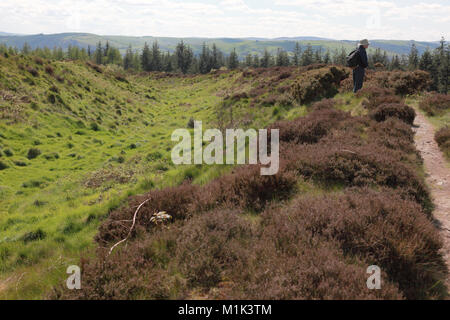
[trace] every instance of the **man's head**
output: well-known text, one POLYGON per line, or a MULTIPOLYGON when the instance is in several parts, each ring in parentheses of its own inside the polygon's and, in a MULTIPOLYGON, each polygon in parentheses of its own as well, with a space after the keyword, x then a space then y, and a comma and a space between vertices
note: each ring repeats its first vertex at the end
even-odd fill
POLYGON ((367 49, 368 48, 370 44, 368 40, 366 39, 364 39, 360 41, 359 45, 362 46, 367 49))

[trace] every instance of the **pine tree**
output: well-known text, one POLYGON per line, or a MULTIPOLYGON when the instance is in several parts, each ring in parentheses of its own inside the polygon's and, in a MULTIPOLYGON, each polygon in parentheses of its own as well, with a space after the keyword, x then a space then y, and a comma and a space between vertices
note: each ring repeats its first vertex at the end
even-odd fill
POLYGON ((173 65, 173 58, 169 51, 168 50, 165 56, 164 60, 163 58, 164 70, 167 72, 172 72, 174 70, 173 65))
POLYGON ((212 59, 211 64, 212 69, 218 69, 222 66, 221 61, 221 54, 217 48, 216 44, 214 42, 212 48, 211 61, 212 59))
POLYGON ((104 57, 107 57, 109 54, 110 47, 109 42, 108 40, 106 43, 106 45, 104 51, 104 57))
POLYGON ((300 61, 302 53, 301 51, 301 47, 299 43, 300 42, 296 42, 296 44, 293 53, 293 65, 298 66, 300 65, 300 61))
POLYGON ((31 49, 30 45, 26 42, 23 44, 22 51, 21 50, 22 54, 27 55, 29 55, 30 54, 32 49, 31 49))
POLYGON ((131 45, 127 48, 123 63, 124 65, 124 69, 128 70, 132 68, 133 68, 133 53, 131 45))
POLYGON ((148 72, 152 71, 152 57, 150 49, 147 43, 148 42, 145 42, 144 47, 142 51, 141 58, 141 66, 143 70, 148 72))
POLYGON ((314 63, 322 63, 322 51, 321 47, 317 49, 314 54, 314 63))
POLYGON ((289 66, 290 60, 289 62, 289 57, 286 51, 283 50, 279 48, 277 52, 276 63, 277 66, 289 66))
POLYGON ((401 57, 400 62, 400 66, 401 70, 405 71, 406 70, 408 69, 409 62, 408 55, 403 54, 401 57))
POLYGON ((96 49, 94 53, 94 60, 96 64, 102 64, 103 60, 103 51, 101 42, 98 42, 96 49))
POLYGON ((330 52, 328 49, 324 56, 323 62, 326 64, 330 64, 331 63, 331 59, 330 52))
POLYGON ((193 54, 192 49, 188 46, 182 41, 176 46, 176 52, 177 62, 178 68, 182 71, 183 75, 187 73, 193 61, 193 54))
POLYGON ((314 55, 312 47, 309 43, 306 48, 303 52, 301 58, 301 64, 302 66, 306 66, 311 65, 314 61, 314 55))
POLYGON ((253 59, 252 65, 255 69, 256 68, 260 67, 260 59, 258 54, 254 54, 253 59))
POLYGON ((109 47, 108 51, 108 55, 106 58, 107 64, 112 64, 121 65, 122 63, 122 56, 120 52, 117 48, 111 47, 109 47))
POLYGON ((401 65, 400 60, 398 55, 394 55, 396 56, 393 56, 389 67, 390 70, 401 70, 401 65))
POLYGON ((209 47, 205 44, 207 43, 203 43, 202 47, 202 51, 199 58, 199 69, 200 73, 205 74, 210 72, 212 67, 212 58, 211 56, 209 47))
POLYGON ((248 67, 252 67, 253 63, 253 57, 251 53, 249 53, 246 55, 245 62, 245 66, 248 67))
POLYGON ((80 58, 83 62, 84 61, 88 60, 87 50, 84 48, 83 47, 80 51, 80 58))
POLYGON ((64 53, 61 47, 57 47, 55 46, 53 50, 52 55, 53 59, 58 60, 63 60, 64 58, 64 53))
POLYGON ((270 66, 271 55, 270 54, 266 48, 264 51, 264 52, 263 56, 260 61, 260 65, 262 68, 266 68, 270 66))
POLYGON ((160 71, 162 70, 161 55, 161 54, 158 42, 156 41, 154 41, 152 46, 151 55, 151 67, 152 71, 160 71))
POLYGON ((431 53, 429 49, 427 49, 422 55, 420 58, 419 63, 419 69, 424 71, 431 72, 433 68, 433 59, 431 53))
POLYGON ((235 69, 239 67, 239 60, 238 56, 236 52, 236 51, 235 47, 230 54, 228 61, 228 65, 229 69, 235 69))
POLYGON ((141 61, 141 56, 138 51, 136 51, 133 53, 132 62, 132 69, 138 71, 142 70, 141 61))
POLYGON ((440 42, 440 46, 436 51, 435 56, 436 72, 438 80, 437 81, 437 88, 439 92, 444 93, 448 93, 450 66, 450 48, 443 37, 440 42))
POLYGON ((415 44, 416 43, 412 43, 410 53, 408 57, 408 69, 411 70, 415 70, 418 68, 419 64, 419 53, 415 44))

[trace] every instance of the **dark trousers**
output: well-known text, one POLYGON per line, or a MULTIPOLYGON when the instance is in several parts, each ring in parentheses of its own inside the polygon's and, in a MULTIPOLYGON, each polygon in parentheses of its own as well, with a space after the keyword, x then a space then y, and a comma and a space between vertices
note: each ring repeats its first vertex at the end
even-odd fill
POLYGON ((365 74, 365 69, 361 67, 358 67, 353 70, 353 75, 354 87, 353 92, 355 93, 362 89, 363 85, 364 78, 365 74))

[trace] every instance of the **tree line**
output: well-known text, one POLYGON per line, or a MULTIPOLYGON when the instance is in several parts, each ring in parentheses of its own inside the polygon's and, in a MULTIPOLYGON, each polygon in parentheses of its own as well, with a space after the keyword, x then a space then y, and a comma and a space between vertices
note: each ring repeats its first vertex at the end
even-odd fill
MULTIPOLYGON (((276 66, 306 66, 317 63, 345 65, 348 53, 344 48, 324 51, 321 47, 315 48, 308 44, 303 48, 298 41, 293 50, 289 51, 279 48, 275 54, 271 54, 266 48, 262 54, 254 53, 249 53, 241 60, 234 48, 228 55, 224 53, 214 44, 210 46, 204 43, 199 54, 195 54, 192 48, 183 41, 179 42, 173 51, 162 51, 157 41, 150 45, 146 42, 142 50, 134 50, 130 44, 123 56, 117 48, 111 46, 108 41, 104 46, 99 41, 95 48, 82 48, 70 45, 65 52, 61 47, 49 48, 38 48, 32 49, 26 42, 20 50, 0 43, 0 54, 15 54, 34 55, 49 59, 62 60, 89 60, 98 64, 113 64, 121 66, 126 70, 153 72, 154 71, 177 72, 196 74, 200 73, 205 74, 224 67, 231 69, 250 67, 257 68, 264 68, 276 66)), ((390 70, 415 70, 419 69, 427 71, 431 74, 433 82, 431 89, 443 92, 448 92, 448 84, 450 60, 450 45, 442 38, 439 47, 433 50, 427 49, 421 56, 414 42, 408 55, 396 55, 390 56, 379 48, 368 54, 370 68, 390 70)))

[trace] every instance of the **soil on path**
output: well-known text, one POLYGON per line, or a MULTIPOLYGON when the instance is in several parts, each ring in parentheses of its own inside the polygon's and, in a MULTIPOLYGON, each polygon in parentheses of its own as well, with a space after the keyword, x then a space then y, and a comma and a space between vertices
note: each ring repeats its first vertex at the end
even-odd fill
MULTIPOLYGON (((426 175, 426 181, 430 189, 435 205, 434 217, 444 243, 443 253, 450 270, 450 169, 443 154, 434 139, 435 131, 431 124, 422 113, 418 112, 415 122, 415 140, 417 149, 419 150, 424 160, 424 164, 426 175)), ((450 290, 450 275, 446 282, 447 286, 450 290)))

